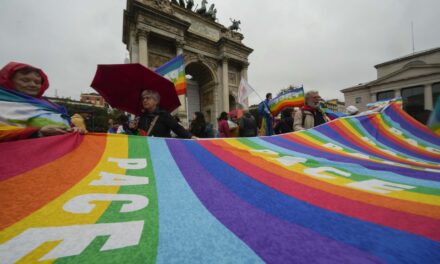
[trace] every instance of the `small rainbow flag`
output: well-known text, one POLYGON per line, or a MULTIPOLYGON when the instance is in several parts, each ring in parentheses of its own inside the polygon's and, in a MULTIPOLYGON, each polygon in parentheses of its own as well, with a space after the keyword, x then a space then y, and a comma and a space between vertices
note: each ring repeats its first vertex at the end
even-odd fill
POLYGON ((178 95, 186 94, 187 85, 186 81, 185 72, 184 60, 183 55, 179 55, 173 59, 156 69, 155 72, 161 75, 174 83, 178 95))
POLYGON ((0 263, 196 263, 440 263, 440 137, 405 113, 400 107, 392 104, 380 112, 340 118, 311 129, 277 136, 197 140, 183 140, 121 135, 91 134, 84 135, 72 134, 12 142, 0 143, 0 263))
POLYGON ((274 116, 278 115, 282 110, 288 107, 299 107, 303 106, 305 101, 304 96, 304 91, 303 87, 300 87, 284 93, 271 100, 269 103, 269 107, 272 114, 274 116))

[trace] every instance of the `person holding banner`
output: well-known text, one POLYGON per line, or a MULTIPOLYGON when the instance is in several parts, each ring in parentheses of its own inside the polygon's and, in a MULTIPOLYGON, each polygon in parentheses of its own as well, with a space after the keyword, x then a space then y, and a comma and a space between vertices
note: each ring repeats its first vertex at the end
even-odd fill
POLYGON ((86 133, 85 129, 79 129, 72 124, 68 115, 64 108, 41 97, 50 85, 47 76, 42 70, 27 64, 15 62, 10 62, 0 70, 0 142, 31 138, 60 135, 72 132, 86 133))
POLYGON ((180 138, 187 138, 185 139, 195 138, 173 118, 171 114, 166 111, 159 108, 160 96, 158 92, 151 90, 146 90, 141 93, 142 99, 142 103, 144 110, 143 114, 140 116, 138 128, 139 130, 139 135, 144 136, 160 137, 167 138, 171 138, 171 130, 180 138))
POLYGON ((311 128, 325 123, 331 121, 320 107, 321 98, 318 91, 310 91, 305 94, 305 105, 295 114, 294 123, 294 131, 299 131, 311 128))
POLYGON ((266 99, 262 102, 260 103, 259 108, 259 112, 262 117, 262 126, 261 124, 262 135, 266 136, 270 136, 274 134, 273 129, 273 118, 271 112, 270 113, 269 103, 272 98, 272 94, 271 93, 267 93, 266 95, 266 99))

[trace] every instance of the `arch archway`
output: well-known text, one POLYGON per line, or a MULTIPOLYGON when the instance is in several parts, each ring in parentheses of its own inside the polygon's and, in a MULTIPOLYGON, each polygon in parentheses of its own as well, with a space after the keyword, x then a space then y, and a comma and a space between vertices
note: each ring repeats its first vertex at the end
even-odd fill
POLYGON ((200 61, 192 61, 187 64, 185 68, 185 73, 191 76, 191 78, 187 80, 187 99, 188 121, 191 120, 194 112, 198 111, 202 112, 205 116, 206 120, 211 123, 215 123, 215 119, 216 111, 215 102, 214 97, 215 99, 216 76, 213 72, 207 65, 200 61))

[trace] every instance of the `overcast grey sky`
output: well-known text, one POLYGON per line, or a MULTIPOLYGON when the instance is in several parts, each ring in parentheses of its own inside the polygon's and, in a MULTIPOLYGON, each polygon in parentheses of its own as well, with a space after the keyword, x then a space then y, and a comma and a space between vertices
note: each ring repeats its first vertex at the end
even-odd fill
MULTIPOLYGON (((217 5, 219 22, 229 26, 229 18, 242 20, 241 31, 245 36, 244 43, 255 50, 250 57, 249 81, 262 96, 270 91, 275 93, 291 84, 304 85, 305 89, 319 90, 325 99, 344 98, 338 90, 367 81, 374 80, 376 76, 374 65, 412 53, 411 34, 411 21, 414 25, 415 49, 419 51, 440 46, 440 31, 439 22, 440 0, 283 0, 273 1, 251 0, 207 0, 217 5)), ((26 62, 43 69, 48 74, 51 85, 47 95, 53 96, 56 89, 59 96, 78 98, 81 92, 88 92, 97 64, 123 63, 126 52, 122 40, 122 14, 126 4, 124 0, 0 0, 0 30, 2 38, 0 50, 0 61, 1 67, 10 61, 26 62)), ((251 96, 251 104, 258 101, 257 96, 251 96)))

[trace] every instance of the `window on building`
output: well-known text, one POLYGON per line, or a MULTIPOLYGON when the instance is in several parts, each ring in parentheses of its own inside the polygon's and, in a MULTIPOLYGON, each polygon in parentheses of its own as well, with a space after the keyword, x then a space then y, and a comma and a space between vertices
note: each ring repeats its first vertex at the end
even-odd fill
POLYGON ((388 90, 390 91, 386 91, 377 93, 377 101, 387 100, 395 98, 395 91, 393 90, 388 90))
POLYGON ((355 99, 355 103, 358 104, 362 103, 362 97, 356 97, 355 99))
POLYGON ((430 111, 426 110, 425 111, 424 94, 424 86, 416 86, 402 89, 403 109, 409 114, 417 120, 422 123, 426 124, 427 120, 429 117, 430 111))
POLYGON ((440 83, 434 83, 432 86, 432 93, 433 101, 434 107, 437 101, 439 97, 440 99, 440 83))

